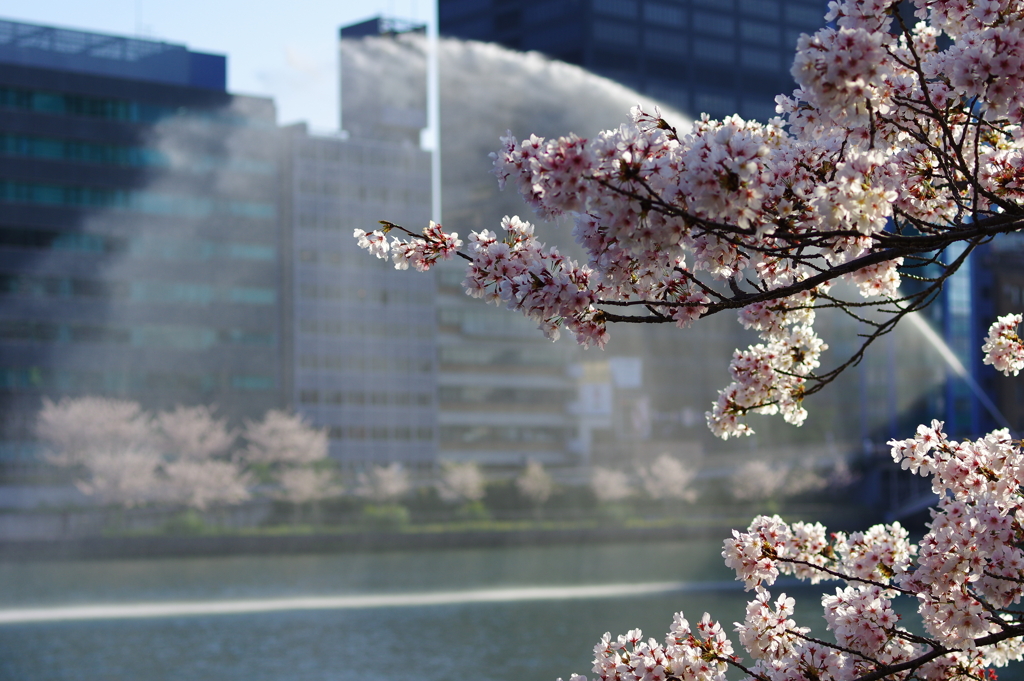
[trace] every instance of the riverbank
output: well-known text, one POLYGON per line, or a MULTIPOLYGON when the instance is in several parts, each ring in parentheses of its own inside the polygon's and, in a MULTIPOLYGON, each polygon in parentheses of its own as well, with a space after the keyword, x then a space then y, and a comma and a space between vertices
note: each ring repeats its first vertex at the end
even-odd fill
MULTIPOLYGON (((231 531, 186 535, 151 533, 41 539, 0 539, 0 561, 130 559, 248 555, 320 554, 376 551, 544 546, 712 539, 726 539, 733 529, 746 528, 751 516, 689 518, 688 522, 636 521, 625 524, 590 522, 555 522, 547 521, 413 524, 397 529, 333 529, 306 527, 255 528, 249 531, 231 531)), ((814 518, 825 523, 832 530, 864 529, 866 519, 860 514, 838 513, 814 518)))
POLYGON ((400 550, 474 548, 664 541, 728 537, 732 526, 709 524, 700 526, 634 527, 567 527, 494 530, 425 530, 417 528, 401 531, 326 532, 302 534, 217 535, 197 536, 112 536, 60 539, 0 541, 0 561, 53 560, 84 560, 130 558, 200 557, 243 555, 305 554, 400 550))

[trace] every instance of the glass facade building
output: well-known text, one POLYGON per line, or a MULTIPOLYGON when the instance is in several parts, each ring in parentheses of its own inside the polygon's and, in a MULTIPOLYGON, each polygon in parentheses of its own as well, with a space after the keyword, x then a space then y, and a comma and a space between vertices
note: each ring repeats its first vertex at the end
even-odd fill
POLYGON ((538 51, 560 60, 576 64, 673 105, 694 117, 705 112, 715 118, 733 114, 764 120, 774 115, 775 95, 792 91, 793 83, 789 73, 797 39, 801 33, 812 33, 823 26, 827 3, 820 0, 489 0, 439 0, 440 30, 444 35, 499 43, 513 49, 538 51))
POLYGON ((138 400, 148 409, 170 408, 177 404, 214 404, 235 423, 284 404, 281 371, 281 318, 280 139, 272 100, 234 96, 224 91, 224 57, 190 52, 182 46, 0 21, 0 397, 2 457, 9 464, 33 461, 32 427, 43 397, 100 395, 138 400))

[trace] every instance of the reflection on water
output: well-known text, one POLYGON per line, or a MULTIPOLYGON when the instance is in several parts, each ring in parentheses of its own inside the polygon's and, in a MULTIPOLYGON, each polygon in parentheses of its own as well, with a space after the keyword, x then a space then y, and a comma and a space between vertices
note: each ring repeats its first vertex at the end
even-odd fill
POLYGON ((445 605, 501 603, 529 601, 557 601, 661 595, 687 591, 728 590, 741 587, 737 582, 646 582, 637 584, 609 584, 578 586, 498 588, 454 591, 442 591, 340 596, 313 596, 286 598, 147 603, 129 603, 0 609, 0 624, 14 624, 109 619, 126 619, 243 614, 306 610, 329 610, 398 608, 445 605))
MULTIPOLYGON (((360 607, 314 610, 268 610, 210 616, 169 615, 161 618, 22 623, 0 625, 0 679, 175 681, 436 680, 552 681, 574 672, 589 673, 591 649, 605 630, 620 633, 637 626, 661 640, 675 611, 683 609, 693 622, 707 609, 728 623, 741 618, 747 595, 737 589, 715 589, 731 577, 721 562, 719 541, 588 546, 378 553, 351 555, 16 564, 0 564, 0 610, 113 603, 128 607, 142 603, 268 602, 283 599, 369 599, 360 607), (618 584, 618 594, 590 598, 582 587, 618 584), (630 592, 622 584, 655 584, 661 593, 630 592), (492 595, 482 602, 450 597, 466 591, 492 595), (526 600, 495 599, 495 591, 531 597, 526 600), (703 586, 671 591, 681 583, 704 582, 703 586), (396 605, 391 599, 397 596, 408 604, 396 605)), ((802 587, 794 592, 808 616, 821 611, 815 591, 802 587)))

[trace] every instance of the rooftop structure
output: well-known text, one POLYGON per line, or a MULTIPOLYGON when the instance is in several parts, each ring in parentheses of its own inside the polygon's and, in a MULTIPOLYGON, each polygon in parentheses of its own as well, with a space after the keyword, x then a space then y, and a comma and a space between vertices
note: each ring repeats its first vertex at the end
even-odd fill
POLYGON ((48 68, 65 71, 224 91, 226 87, 226 56, 193 52, 182 45, 60 28, 0 20, 0 63, 48 68))

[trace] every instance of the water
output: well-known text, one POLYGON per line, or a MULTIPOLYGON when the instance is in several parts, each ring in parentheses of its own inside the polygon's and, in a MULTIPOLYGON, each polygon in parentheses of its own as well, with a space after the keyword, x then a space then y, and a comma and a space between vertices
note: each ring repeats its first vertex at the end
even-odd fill
MULTIPOLYGON (((109 606, 103 617, 91 619, 0 624, 0 679, 43 681, 100 680, 289 681, 362 679, 447 681, 467 677, 484 681, 553 681, 574 672, 589 673, 592 646, 606 630, 617 634, 637 626, 661 640, 675 611, 683 609, 693 621, 707 610, 729 622, 741 617, 746 597, 721 563, 719 541, 591 546, 377 553, 346 555, 0 564, 0 614, 56 607, 109 606), (161 614, 160 606, 185 603, 206 606, 205 614, 161 614), (630 593, 625 586, 608 588, 599 596, 583 591, 584 586, 649 584, 652 591, 630 593), (287 599, 306 599, 306 609, 272 609, 287 599), (228 613, 224 603, 249 603, 249 611, 228 613), (148 617, 130 616, 148 609, 148 617)), ((817 599, 812 590, 798 589, 811 612, 817 599)))
MULTIPOLYGON (((323 556, 284 556, 44 563, 0 563, 0 681, 457 681, 551 681, 590 671, 592 648, 605 631, 620 634, 639 626, 647 636, 662 640, 675 612, 683 609, 692 624, 707 610, 731 631, 749 599, 722 564, 718 540, 589 546, 367 553, 323 556)), ((784 591, 797 599, 797 622, 826 637, 819 594, 836 586, 812 587, 791 582, 772 588, 773 596, 784 591)), ((1022 679, 1019 666, 998 671, 1003 681, 1022 679)), ((913 602, 896 605, 912 628, 913 602)))

